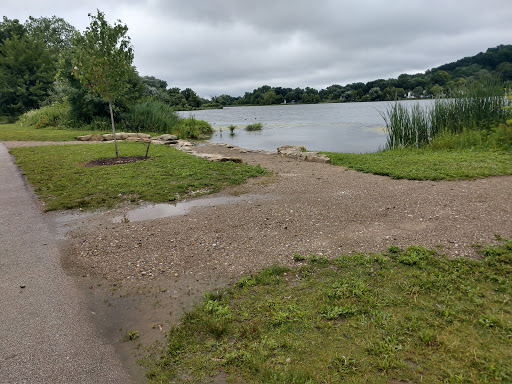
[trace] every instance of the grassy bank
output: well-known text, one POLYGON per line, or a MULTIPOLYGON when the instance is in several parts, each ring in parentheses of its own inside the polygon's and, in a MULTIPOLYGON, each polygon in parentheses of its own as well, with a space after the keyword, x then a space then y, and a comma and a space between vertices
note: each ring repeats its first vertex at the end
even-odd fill
MULTIPOLYGON (((87 135, 93 132, 90 130, 83 130, 61 129, 51 128, 37 129, 33 126, 28 126, 17 123, 15 124, 0 124, 0 141, 69 141, 76 140, 77 136, 87 135)), ((96 131, 93 133, 112 133, 106 130, 102 132, 96 131)))
MULTIPOLYGON (((109 207, 124 201, 138 201, 167 202, 181 199, 188 196, 215 192, 226 186, 242 183, 248 178, 266 174, 262 168, 228 162, 215 163, 204 160, 165 146, 152 146, 149 154, 152 158, 134 163, 107 166, 83 167, 83 163, 100 158, 114 157, 114 150, 112 145, 97 144, 99 145, 76 145, 12 148, 10 152, 15 156, 17 164, 21 167, 38 195, 45 203, 45 210, 109 207)), ((122 143, 118 143, 120 156, 140 156, 145 154, 145 147, 139 143, 122 143)))
POLYGON ((374 153, 359 154, 347 153, 327 153, 333 165, 340 165, 363 172, 387 176, 397 179, 404 178, 418 180, 443 180, 470 179, 512 174, 512 151, 493 151, 486 149, 441 149, 425 148, 421 149, 411 148, 398 148, 391 150, 374 153))
POLYGON ((512 242, 483 251, 484 260, 448 259, 424 248, 414 247, 403 250, 393 247, 383 254, 361 255, 345 255, 332 260, 317 256, 303 257, 295 255, 298 266, 290 270, 279 267, 268 268, 255 275, 244 278, 225 292, 207 294, 203 303, 184 317, 181 324, 169 332, 163 349, 145 362, 149 367, 148 376, 152 383, 183 382, 207 382, 208 376, 225 371, 234 382, 251 383, 380 383, 406 382, 483 383, 512 381, 512 242))

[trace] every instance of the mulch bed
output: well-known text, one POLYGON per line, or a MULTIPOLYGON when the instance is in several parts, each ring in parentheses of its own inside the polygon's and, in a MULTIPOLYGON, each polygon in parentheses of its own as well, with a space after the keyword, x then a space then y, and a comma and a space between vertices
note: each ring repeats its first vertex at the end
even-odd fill
POLYGON ((132 157, 127 157, 107 158, 97 159, 83 164, 84 167, 90 167, 99 166, 112 165, 132 163, 135 162, 145 160, 152 158, 153 157, 138 156, 134 156, 132 157))

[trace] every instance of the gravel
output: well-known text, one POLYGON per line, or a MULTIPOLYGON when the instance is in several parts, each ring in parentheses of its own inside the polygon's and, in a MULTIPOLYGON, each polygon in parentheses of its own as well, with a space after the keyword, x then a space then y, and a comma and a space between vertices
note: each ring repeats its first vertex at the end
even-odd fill
POLYGON ((194 208, 185 215, 138 222, 112 223, 112 217, 132 208, 127 206, 86 216, 77 215, 81 225, 71 233, 65 265, 81 274, 86 272, 115 281, 163 281, 187 274, 201 280, 213 277, 228 281, 273 264, 292 265, 295 252, 303 255, 320 254, 332 257, 355 252, 379 252, 391 245, 401 246, 418 245, 438 249, 451 256, 477 257, 473 244, 491 244, 497 235, 510 238, 512 234, 512 176, 462 181, 421 181, 399 180, 357 172, 333 165, 303 162, 270 154, 252 153, 219 145, 209 144, 194 148, 199 153, 214 153, 240 157, 249 164, 262 166, 273 172, 271 176, 255 179, 244 185, 228 189, 215 196, 250 194, 257 197, 230 204, 194 208))

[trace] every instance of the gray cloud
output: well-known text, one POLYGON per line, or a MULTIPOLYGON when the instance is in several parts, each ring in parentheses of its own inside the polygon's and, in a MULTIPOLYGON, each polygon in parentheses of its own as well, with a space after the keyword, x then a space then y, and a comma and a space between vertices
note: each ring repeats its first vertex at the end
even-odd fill
POLYGON ((57 1, 19 1, 14 4, 3 6, 5 15, 11 18, 19 18, 58 15, 82 30, 88 25, 87 13, 98 8, 105 12, 110 21, 120 19, 128 25, 135 51, 135 63, 141 75, 154 75, 167 81, 170 86, 191 87, 204 97, 225 93, 239 95, 265 84, 276 86, 295 87, 310 86, 319 89, 328 85, 395 77, 402 73, 415 73, 474 54, 499 44, 507 44, 512 32, 512 6, 508 0, 490 0, 486 2, 471 0, 463 2, 452 0, 397 0, 386 2, 375 0, 348 1, 344 0, 262 0, 258 1, 236 0, 189 0, 105 1, 93 0, 70 8, 57 1))

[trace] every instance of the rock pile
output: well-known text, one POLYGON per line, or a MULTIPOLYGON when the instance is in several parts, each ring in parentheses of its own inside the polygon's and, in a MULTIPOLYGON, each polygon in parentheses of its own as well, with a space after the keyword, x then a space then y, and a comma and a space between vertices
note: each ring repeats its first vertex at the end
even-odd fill
POLYGON ((277 147, 277 151, 279 155, 287 157, 301 160, 311 162, 326 163, 330 163, 330 159, 326 155, 315 152, 306 151, 306 148, 303 146, 299 146, 285 145, 278 148, 277 147))

